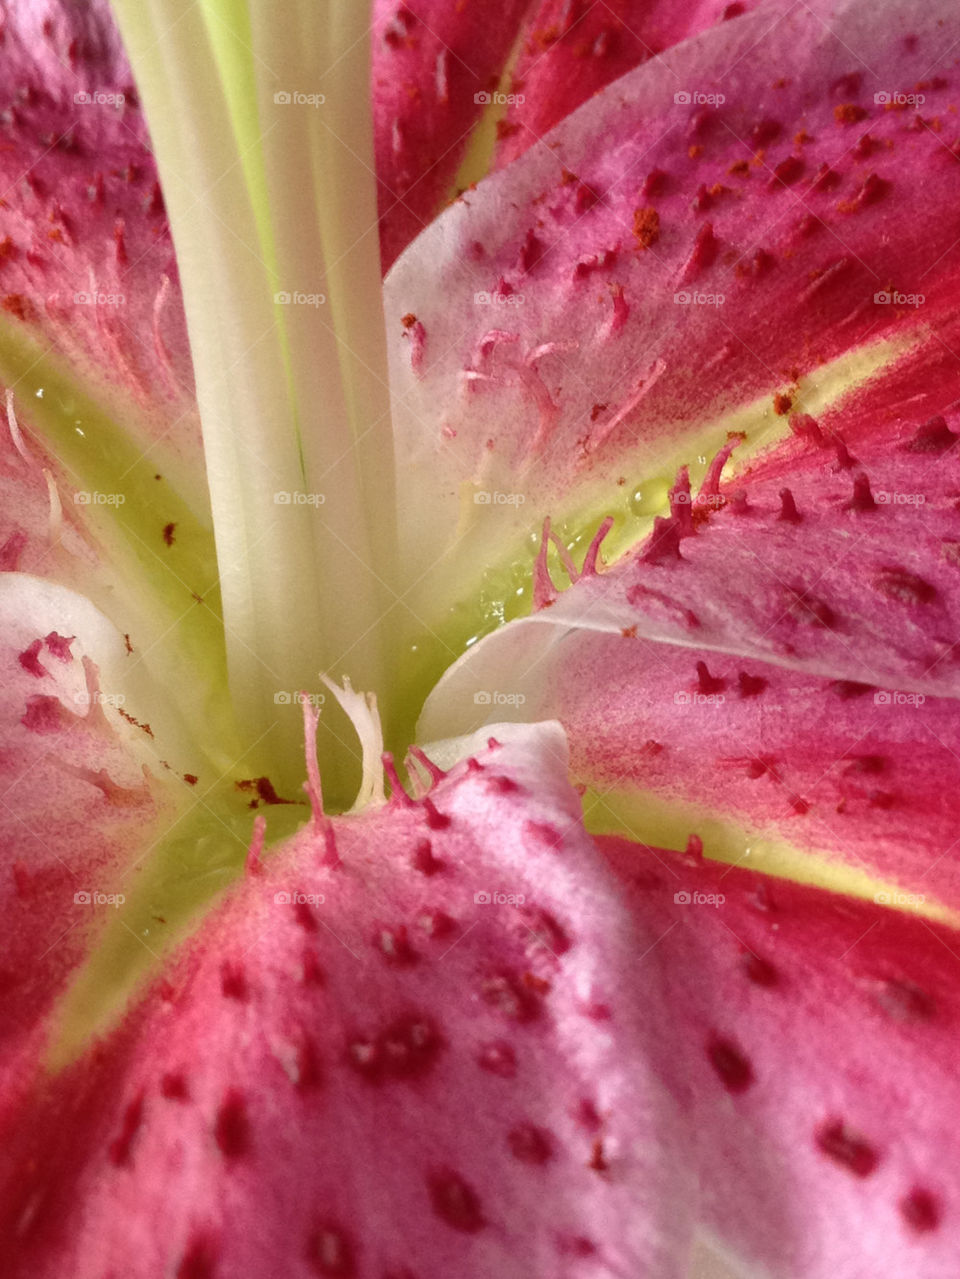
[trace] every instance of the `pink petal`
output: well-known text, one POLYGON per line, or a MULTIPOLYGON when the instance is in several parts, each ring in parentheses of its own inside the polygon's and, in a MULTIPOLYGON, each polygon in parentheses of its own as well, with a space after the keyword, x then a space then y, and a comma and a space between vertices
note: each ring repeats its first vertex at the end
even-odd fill
POLYGON ((766 399, 766 423, 777 426, 800 379, 873 337, 921 335, 941 323, 954 295, 958 248, 949 210, 960 195, 960 168, 951 149, 954 88, 943 75, 944 33, 956 25, 950 6, 918 10, 903 0, 879 23, 869 4, 794 8, 774 23, 761 10, 713 28, 605 88, 532 150, 449 209, 398 263, 387 283, 387 317, 393 336, 400 455, 407 471, 398 491, 412 495, 403 518, 412 577, 459 539, 464 560, 482 545, 487 561, 508 563, 524 534, 550 513, 555 526, 616 493, 615 511, 627 515, 636 485, 657 476, 668 482, 682 446, 737 408, 766 399), (874 98, 924 80, 922 107, 891 110, 874 98), (464 487, 492 495, 486 509, 472 508, 466 537, 461 522, 464 487), (718 107, 675 103, 677 91, 726 96, 718 107), (422 328, 416 362, 401 319, 412 316, 422 328), (892 289, 910 303, 875 302, 892 289), (583 183, 600 198, 582 208, 583 183))
POLYGON ((495 89, 528 0, 451 4, 441 0, 375 0, 373 35, 373 91, 377 172, 380 185, 381 249, 385 269, 444 205, 463 156, 470 130, 483 111, 482 96, 495 89))
POLYGON ((510 163, 591 96, 632 69, 701 30, 751 9, 763 8, 769 22, 776 16, 772 5, 730 3, 726 0, 698 0, 688 4, 652 3, 648 0, 618 0, 600 5, 581 4, 575 0, 540 0, 525 22, 521 51, 510 86, 524 100, 510 107, 500 133, 499 164, 510 163))
MULTIPOLYGON (((960 782, 960 763, 955 752, 960 676, 955 640, 960 621, 954 432, 960 386, 955 363, 929 346, 920 349, 816 425, 817 438, 797 436, 708 497, 680 503, 641 549, 601 576, 582 579, 548 608, 489 637, 448 673, 428 703, 421 730, 427 738, 476 727, 486 714, 560 718, 570 734, 574 775, 603 793, 618 787, 640 800, 651 795, 720 835, 716 822, 733 822, 751 838, 772 838, 881 876, 933 902, 960 905, 954 793, 960 782), (857 461, 843 467, 836 461, 840 429, 857 461)), ((733 845, 715 849, 707 839, 707 852, 729 856, 733 845)))
POLYGON ((196 448, 192 374, 172 244, 144 120, 108 6, 97 1, 80 7, 47 2, 11 5, 4 20, 0 67, 7 92, 0 151, 0 309, 70 361, 85 383, 102 381, 133 396, 147 420, 168 433, 174 423, 176 442, 196 448))
POLYGON ((664 1038, 661 1070, 679 1081, 698 1135, 702 1226, 743 1261, 764 1267, 763 1273, 809 1279, 868 1274, 888 1278, 945 1279, 955 1268, 960 1190, 958 1137, 952 1117, 959 1102, 957 1077, 956 932, 874 906, 680 855, 606 839, 601 843, 623 878, 631 905, 660 940, 634 971, 638 998, 663 982, 677 1034, 664 1038))
POLYGON ((126 657, 123 641, 89 603, 68 591, 19 574, 0 576, 0 835, 0 898, 4 943, 0 966, 0 1127, 19 1115, 18 1107, 49 1041, 52 1014, 76 968, 88 954, 115 906, 115 895, 132 892, 120 874, 139 858, 171 820, 169 798, 144 769, 144 760, 154 760, 146 730, 131 723, 136 707, 117 693, 115 683, 99 684, 96 672, 113 677, 126 657))
POLYGON ((684 1272, 694 1191, 683 1149, 689 1140, 672 1085, 651 1076, 646 1062, 670 1016, 655 987, 639 1003, 631 982, 635 957, 657 940, 623 913, 615 882, 580 824, 579 806, 566 781, 565 744, 557 726, 542 726, 460 765, 423 800, 304 830, 235 889, 120 1029, 56 1079, 39 1079, 28 1116, 2 1143, 5 1274, 12 1276, 195 1275, 508 1276, 684 1272))

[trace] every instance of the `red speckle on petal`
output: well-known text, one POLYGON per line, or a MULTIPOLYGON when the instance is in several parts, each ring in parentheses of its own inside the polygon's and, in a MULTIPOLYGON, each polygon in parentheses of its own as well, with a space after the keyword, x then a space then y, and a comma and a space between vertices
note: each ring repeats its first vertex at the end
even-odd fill
POLYGON ((508 1134, 508 1144, 513 1157, 520 1162, 533 1165, 544 1165, 552 1158, 553 1144, 549 1132, 530 1123, 523 1123, 514 1127, 508 1134))
POLYGON ((949 429, 942 415, 935 415, 918 428, 912 439, 903 447, 906 452, 941 455, 953 447, 959 437, 949 429))
POLYGON ((738 675, 739 692, 740 698, 748 698, 758 696, 766 689, 768 682, 765 678, 740 671, 738 675))
POLYGON ((874 584, 877 590, 888 598, 906 604, 930 604, 938 597, 934 587, 924 580, 902 568, 894 567, 881 569, 874 577, 874 584))
POLYGON ((162 1078, 160 1084, 160 1092, 163 1097, 169 1100, 184 1101, 188 1099, 189 1092, 185 1076, 180 1072, 168 1072, 162 1078))
POLYGON ((801 157, 791 155, 780 162, 775 168, 770 184, 771 188, 775 189, 781 186, 788 186, 797 182, 804 172, 805 164, 801 157))
POLYGON ((57 697, 50 695, 35 695, 28 698, 24 715, 21 718, 21 724, 29 730, 42 735, 60 731, 68 721, 63 705, 57 697))
POLYGON ((429 1174, 427 1181, 431 1203, 434 1213, 449 1226, 464 1233, 476 1233, 486 1225, 479 1198, 473 1188, 457 1173, 448 1168, 429 1174))
POLYGON ((406 926, 400 925, 396 927, 379 927, 373 936, 373 945, 388 963, 399 966, 407 966, 417 962, 418 956, 410 944, 406 926))
POLYGON ((707 1053, 710 1062, 726 1089, 732 1093, 740 1093, 746 1091, 754 1081, 754 1073, 749 1061, 732 1041, 724 1037, 713 1036, 707 1046, 707 1053))
POLYGON ((540 1014, 540 1003, 532 992, 508 974, 501 973, 490 977, 483 981, 480 988, 481 997, 486 1004, 511 1020, 524 1023, 534 1020, 540 1014))
POLYGON ((51 632, 45 638, 44 643, 52 655, 62 662, 67 663, 73 659, 70 651, 70 647, 75 637, 64 637, 55 632, 51 632))
POLYGON ((864 513, 873 512, 878 508, 872 493, 867 474, 861 473, 855 477, 852 497, 845 505, 844 509, 864 513))
POLYGON ((210 1239, 197 1235, 189 1244, 176 1271, 176 1279, 215 1279, 215 1273, 218 1251, 210 1239))
POLYGON ((512 1046, 503 1040, 488 1043, 482 1046, 477 1059, 480 1067, 490 1073, 505 1078, 511 1079, 515 1077, 517 1068, 516 1055, 512 1046))
POLYGON ((879 1155, 866 1139, 850 1128, 842 1120, 829 1120, 817 1130, 815 1138, 817 1147, 832 1160, 858 1177, 864 1178, 873 1173, 879 1161, 879 1155))
POLYGON ((900 1209, 906 1223, 918 1233, 927 1233, 937 1228, 941 1219, 941 1207, 935 1196, 927 1188, 915 1187, 900 1201, 900 1209))
POLYGON ((747 953, 743 959, 743 968, 749 980, 755 984, 767 988, 773 988, 779 984, 779 978, 776 968, 766 960, 752 953, 747 953))
POLYGON ((128 1163, 132 1144, 141 1125, 143 1113, 143 1098, 142 1094, 132 1100, 125 1109, 120 1131, 118 1135, 110 1144, 109 1153, 110 1160, 114 1165, 122 1166, 128 1163))
POLYGON ((847 102, 847 103, 838 104, 834 109, 834 115, 837 123, 845 125, 856 123, 864 119, 867 114, 866 110, 857 104, 847 102))
POLYGON ((241 1158, 248 1153, 250 1146, 250 1131, 245 1098, 238 1090, 232 1089, 227 1094, 220 1106, 217 1114, 214 1131, 216 1143, 224 1157, 229 1160, 241 1158))
POLYGON ((37 639, 18 655, 19 665, 30 674, 37 678, 42 678, 48 673, 39 660, 39 654, 43 644, 43 640, 37 639))
POLYGON ((330 1226, 322 1226, 310 1236, 307 1246, 307 1259, 316 1274, 332 1279, 352 1279, 357 1273, 354 1251, 353 1247, 346 1235, 339 1229, 330 1226))

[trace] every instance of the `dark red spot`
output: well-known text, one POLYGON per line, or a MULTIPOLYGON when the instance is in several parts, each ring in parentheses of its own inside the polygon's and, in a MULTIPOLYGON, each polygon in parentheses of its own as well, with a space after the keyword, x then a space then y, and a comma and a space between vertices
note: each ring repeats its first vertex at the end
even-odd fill
POLYGON ((301 975, 300 979, 303 985, 308 986, 323 987, 327 981, 317 954, 309 948, 305 948, 302 954, 301 963, 301 975))
POLYGON ((733 0, 733 2, 728 4, 724 9, 721 18, 724 22, 742 15, 746 10, 746 5, 739 0, 733 0))
POLYGON ((49 673, 39 660, 39 654, 44 641, 37 639, 18 655, 18 660, 21 667, 34 677, 41 678, 49 673))
POLYGON ((777 138, 783 130, 779 122, 768 118, 760 121, 753 127, 750 133, 750 141, 754 148, 764 147, 777 138))
POLYGON ((748 698, 760 695, 768 687, 768 681, 764 678, 741 671, 738 675, 739 691, 740 698, 748 698))
POLYGON ((640 557, 640 562, 656 565, 681 559, 679 546, 680 540, 680 532, 676 521, 668 517, 656 516, 654 522, 654 527, 646 548, 640 557))
POLYGON ((245 1098, 238 1090, 230 1089, 219 1107, 215 1123, 214 1134, 217 1145, 226 1159, 230 1160, 243 1157, 248 1153, 250 1146, 250 1131, 245 1098))
POLYGON ((881 569, 874 577, 874 585, 882 594, 893 600, 907 604, 927 604, 933 602, 937 597, 936 589, 923 579, 901 568, 894 567, 881 569))
POLYGON ((485 1003, 508 1019, 522 1023, 526 1023, 535 1019, 540 1013, 540 1002, 530 989, 508 974, 500 973, 483 980, 480 989, 481 997, 485 1003))
POLYGON ((221 967, 221 986, 222 992, 225 997, 244 1002, 249 998, 249 991, 243 966, 237 962, 225 961, 221 967))
POLYGON ((800 523, 802 518, 796 506, 795 500, 791 491, 789 488, 785 488, 780 491, 781 509, 778 518, 781 521, 795 524, 800 523))
POLYGON ((936 1008, 933 998, 924 990, 911 981, 899 979, 881 979, 873 987, 874 997, 882 1009, 896 1021, 906 1023, 926 1022, 932 1020, 935 1014, 936 1008))
POLYGON ((839 174, 824 162, 818 169, 811 182, 812 191, 824 192, 836 187, 840 180, 839 174))
POLYGON ((773 988, 779 984, 779 976, 775 967, 768 961, 752 953, 747 953, 743 958, 743 968, 749 980, 760 987, 773 988))
POLYGON ((31 731, 42 735, 57 732, 68 723, 67 714, 59 698, 51 695, 34 695, 28 697, 25 712, 20 721, 22 725, 31 731))
POLYGON ((854 199, 854 204, 857 208, 869 206, 876 203, 886 195, 892 185, 888 180, 880 178, 877 174, 871 173, 866 178, 854 199))
POLYGON ((827 1156, 858 1177, 864 1178, 873 1173, 879 1161, 879 1156, 873 1146, 861 1135, 840 1120, 829 1120, 819 1127, 815 1136, 816 1146, 827 1156))
POLYGON ((160 1092, 163 1097, 169 1100, 186 1101, 189 1095, 186 1079, 182 1072, 168 1072, 162 1076, 160 1083, 160 1092))
POLYGON ((875 512, 877 505, 872 494, 868 477, 865 473, 860 473, 854 478, 853 494, 850 500, 845 504, 844 509, 864 513, 875 512))
POLYGON ((456 930, 456 921, 445 912, 437 910, 424 912, 419 915, 417 919, 418 926, 431 938, 438 939, 451 935, 456 930))
POLYGON ((0 547, 0 572, 10 572, 19 570, 21 557, 28 543, 27 534, 21 530, 13 530, 0 547))
POLYGON ((721 677, 715 677, 711 675, 704 661, 697 661, 696 666, 698 681, 698 692, 703 695, 710 695, 722 692, 726 686, 726 681, 721 677))
POLYGON ((949 428, 941 415, 935 415, 918 428, 914 436, 904 447, 905 452, 940 455, 952 448, 958 438, 949 428))
POLYGON ((525 939, 528 945, 545 948, 557 957, 569 951, 572 943, 563 928, 551 913, 534 906, 524 905, 518 908, 517 913, 525 939))
POLYGON ((52 655, 66 664, 72 660, 72 655, 70 651, 70 647, 75 637, 64 637, 55 632, 51 632, 45 638, 44 642, 52 655))
POLYGON ((294 918, 297 924, 306 932, 311 934, 317 931, 317 923, 311 907, 307 902, 301 901, 296 901, 294 905, 294 918))
POLYGON ((111 1142, 109 1149, 109 1156, 112 1163, 118 1166, 128 1164, 132 1143, 141 1125, 143 1114, 143 1097, 141 1093, 127 1105, 123 1117, 120 1131, 116 1138, 111 1142))
POLYGON ((599 1138, 595 1138, 592 1143, 591 1148, 591 1154, 586 1166, 593 1171, 600 1173, 608 1171, 610 1166, 604 1152, 603 1140, 599 1138))
POLYGON ((473 1188, 457 1173, 449 1169, 442 1169, 429 1175, 427 1181, 433 1212, 449 1226, 464 1233, 476 1233, 486 1225, 479 1198, 473 1188))
POLYGON ((428 1018, 410 1014, 397 1019, 375 1037, 356 1038, 348 1044, 347 1058, 350 1065, 365 1078, 372 1082, 423 1077, 431 1070, 443 1047, 443 1041, 435 1025, 428 1018))
POLYGON ((531 228, 527 234, 518 256, 518 266, 522 272, 529 273, 540 263, 544 255, 545 249, 543 243, 531 228))
POLYGON ((645 178, 641 188, 640 194, 642 198, 650 198, 663 195, 666 189, 668 181, 668 176, 666 172, 658 168, 651 171, 645 178))
POLYGON ((842 679, 831 682, 830 688, 843 700, 852 700, 863 696, 874 691, 875 686, 857 681, 842 679))
POLYGON ((802 176, 805 166, 803 159, 799 156, 791 155, 780 162, 775 168, 770 184, 773 189, 781 185, 788 186, 794 184, 802 176))
POLYGON ((754 1073, 749 1061, 731 1040, 715 1035, 708 1043, 707 1052, 710 1062, 724 1086, 730 1093, 741 1093, 747 1090, 754 1081, 754 1073))
POLYGON ((197 1236, 192 1239, 177 1268, 176 1279, 214 1279, 218 1250, 209 1238, 197 1236))
POLYGON ((942 1212, 939 1200, 928 1190, 921 1187, 914 1187, 900 1202, 900 1209, 906 1223, 918 1233, 926 1233, 936 1229, 940 1223, 942 1212))
POLYGON ((399 966, 407 966, 416 962, 419 956, 410 944, 407 927, 403 924, 395 927, 378 927, 373 936, 373 945, 388 963, 399 966))
POLYGON ((834 436, 832 441, 834 446, 837 458, 835 469, 840 470, 851 469, 855 464, 856 459, 850 454, 843 440, 838 436, 834 436))
POLYGON ((697 235, 687 268, 688 273, 705 269, 712 265, 716 259, 719 249, 719 243, 714 233, 712 224, 706 223, 701 228, 697 235))
POLYGON ((428 877, 433 875, 442 869, 443 863, 434 857, 430 840, 423 838, 417 841, 411 861, 415 869, 428 877))
POLYGON ((308 1240, 307 1247, 307 1260, 316 1274, 333 1279, 352 1279, 357 1273, 354 1249, 348 1237, 339 1229, 325 1224, 313 1232, 308 1240))
POLYGON ((845 766, 844 773, 878 774, 884 770, 886 761, 881 755, 867 754, 855 757, 845 766))
POLYGON ((551 1159, 553 1152, 553 1144, 550 1134, 545 1130, 530 1123, 523 1123, 514 1127, 508 1134, 508 1145, 513 1156, 520 1162, 533 1165, 543 1165, 551 1159))
POLYGON ((433 802, 429 797, 425 797, 421 802, 427 817, 427 826, 433 830, 440 830, 448 828, 451 824, 451 819, 449 815, 439 812, 436 808, 433 802))
POLYGON ((162 533, 162 537, 165 545, 168 547, 174 545, 176 524, 171 522, 164 526, 162 533))
POLYGON ((791 588, 787 605, 790 615, 807 624, 830 629, 834 628, 836 621, 836 616, 832 608, 825 602, 809 594, 803 588, 791 588))
POLYGON ((516 1074, 516 1055, 512 1046, 503 1040, 488 1043, 482 1046, 478 1055, 478 1063, 483 1070, 503 1078, 514 1078, 516 1074))

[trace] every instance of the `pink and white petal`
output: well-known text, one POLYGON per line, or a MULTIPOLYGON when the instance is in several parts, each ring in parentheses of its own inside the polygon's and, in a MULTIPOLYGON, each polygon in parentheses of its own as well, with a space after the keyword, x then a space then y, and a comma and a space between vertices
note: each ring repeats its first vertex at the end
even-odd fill
POLYGON ((844 404, 809 434, 763 456, 729 485, 701 494, 659 524, 648 544, 601 575, 584 578, 541 611, 486 638, 452 668, 428 700, 420 730, 425 739, 475 727, 485 717, 557 716, 571 734, 573 775, 603 796, 606 807, 628 804, 631 829, 648 842, 664 842, 669 831, 683 847, 690 822, 700 823, 708 854, 736 861, 770 838, 955 908, 960 904, 960 868, 952 797, 960 776, 954 742, 960 720, 957 636, 960 619, 956 455, 946 418, 928 418, 930 406, 943 407, 956 425, 957 364, 945 360, 938 383, 928 348, 894 371, 844 404), (856 444, 856 464, 838 466, 834 425, 856 444), (907 390, 925 387, 920 404, 911 404, 907 390))
POLYGON ((496 87, 529 0, 499 0, 495 3, 466 2, 454 5, 438 0, 375 0, 373 31, 373 96, 377 174, 379 182, 382 260, 385 270, 446 203, 469 137, 483 110, 483 97, 496 87))
POLYGON ((510 86, 521 100, 510 105, 501 129, 497 158, 499 165, 511 162, 590 97, 637 66, 660 55, 664 50, 717 23, 761 7, 769 15, 772 5, 721 0, 700 0, 682 5, 641 0, 616 0, 602 4, 571 3, 567 0, 540 0, 524 25, 523 41, 510 86))
POLYGON ((94 944, 114 903, 108 896, 123 891, 120 877, 172 821, 176 806, 170 794, 145 768, 145 761, 155 762, 146 729, 134 725, 137 700, 117 691, 128 684, 123 669, 130 660, 122 637, 88 601, 63 588, 20 573, 0 575, 0 904, 4 943, 0 970, 0 1126, 19 1113, 19 1103, 48 1044, 53 1011, 74 972, 94 944))
POLYGON ((605 838, 600 844, 620 874, 631 905, 660 941, 636 969, 637 998, 662 980, 682 1048, 669 1068, 681 1085, 699 1140, 702 1227, 742 1262, 734 1271, 808 1279, 866 1275, 948 1279, 956 1269, 960 1155, 953 1113, 960 1102, 956 1072, 958 939, 953 930, 802 886, 691 858, 605 838))
POLYGON ((902 0, 878 24, 871 6, 857 2, 794 7, 773 23, 761 10, 718 25, 607 87, 515 163, 481 183, 441 217, 398 262, 387 281, 387 317, 392 330, 401 480, 403 549, 424 610, 471 584, 470 563, 510 564, 545 514, 577 531, 612 493, 626 515, 638 482, 671 474, 684 451, 709 452, 750 415, 774 428, 799 391, 827 398, 928 335, 913 306, 876 303, 876 295, 924 296, 927 326, 943 324, 954 303, 959 250, 948 210, 960 193, 960 175, 948 122, 956 95, 945 35, 957 22, 949 7, 922 9, 902 0), (923 79, 923 112, 875 101, 923 79), (726 101, 711 105, 675 102, 677 92, 726 101))
POLYGON ((97 1, 79 6, 45 0, 10 6, 5 15, 0 60, 6 90, 0 115, 0 304, 7 323, 23 324, 42 344, 66 358, 87 388, 111 388, 133 402, 148 426, 191 455, 199 448, 191 365, 172 243, 145 123, 108 4, 97 1))
POLYGON ((566 780, 566 745, 557 725, 542 725, 478 750, 419 800, 307 827, 232 892, 118 1030, 57 1077, 39 1081, 25 1121, 1 1145, 4 1273, 13 1276, 245 1276, 503 1276, 685 1273, 696 1194, 678 1083, 657 1074, 672 1015, 655 982, 637 999, 635 959, 658 940, 624 911, 615 879, 582 827, 577 799, 566 780))

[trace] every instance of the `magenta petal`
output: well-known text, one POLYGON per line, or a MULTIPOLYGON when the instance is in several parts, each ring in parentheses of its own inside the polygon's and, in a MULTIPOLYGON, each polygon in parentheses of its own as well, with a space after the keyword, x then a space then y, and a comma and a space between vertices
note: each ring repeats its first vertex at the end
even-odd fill
POLYGON ((502 0, 451 4, 444 0, 375 0, 373 34, 373 94, 377 172, 380 188, 381 250, 385 269, 436 214, 447 200, 471 130, 496 86, 528 0, 502 0))
POLYGON ((82 379, 104 381, 132 395, 148 420, 168 433, 172 421, 192 444, 195 421, 177 422, 193 405, 192 373, 172 244, 146 128, 128 66, 107 4, 96 2, 78 6, 30 3, 11 5, 4 21, 0 66, 6 91, 0 123, 0 185, 0 308, 70 360, 82 379))
POLYGON ((683 1275, 695 1198, 685 1151, 689 1141, 673 1088, 648 1067, 670 1015, 655 986, 637 1002, 635 961, 656 939, 622 910, 617 885, 580 824, 579 806, 566 781, 565 744, 557 726, 543 726, 460 765, 431 791, 432 805, 392 806, 301 833, 231 894, 120 1029, 57 1079, 41 1082, 28 1116, 3 1142, 2 1232, 7 1276, 183 1275, 476 1276, 572 1275, 587 1267, 623 1274, 683 1275))
POLYGON ((526 19, 520 53, 511 86, 523 99, 510 107, 500 131, 499 164, 512 161, 596 92, 652 57, 715 23, 761 6, 770 21, 776 16, 773 4, 732 3, 728 0, 691 0, 683 4, 645 0, 614 0, 600 4, 573 3, 569 0, 540 0, 526 19))
MULTIPOLYGON (((644 546, 601 576, 583 579, 527 622, 513 623, 471 650, 445 677, 428 702, 421 728, 427 738, 476 727, 488 708, 476 704, 476 690, 499 689, 498 714, 559 717, 570 733, 573 774, 605 795, 618 788, 642 805, 649 796, 696 820, 734 823, 743 842, 770 838, 891 881, 928 902, 960 906, 960 878, 954 797, 960 778, 955 742, 958 727, 960 594, 956 459, 960 378, 938 342, 917 349, 886 374, 805 430, 712 493, 679 502, 644 546)), ((951 342, 954 328, 943 326, 941 339, 951 342)))
POLYGON ((154 754, 140 750, 138 740, 148 743, 143 729, 129 727, 116 710, 124 698, 97 682, 97 665, 105 673, 123 665, 124 642, 87 602, 65 590, 15 573, 0 576, 0 792, 0 907, 3 917, 3 953, 0 959, 0 1128, 21 1117, 20 1102, 48 1045, 52 1014, 68 983, 117 908, 117 896, 132 892, 121 873, 154 842, 172 813, 161 789, 143 768, 154 754))
POLYGON ((387 316, 393 335, 401 458, 409 470, 408 552, 419 572, 461 534, 467 484, 502 499, 470 514, 492 559, 514 554, 524 529, 600 507, 603 492, 628 516, 633 490, 683 459, 683 442, 722 432, 722 416, 759 401, 768 429, 782 424, 800 380, 875 337, 919 338, 943 322, 954 296, 959 248, 949 211, 960 196, 960 168, 951 145, 955 89, 942 62, 945 32, 957 27, 951 6, 920 9, 902 0, 878 23, 870 5, 797 6, 774 22, 761 10, 711 28, 605 88, 507 169, 491 176, 440 217, 397 264, 387 282, 387 316), (923 107, 888 110, 883 97, 923 80, 923 107), (401 321, 412 315, 422 328, 417 361, 401 321), (696 106, 691 95, 721 94, 725 102, 696 106), (583 186, 597 197, 585 208, 583 186), (804 167, 781 167, 795 155, 804 167))
POLYGON ((957 933, 866 904, 681 855, 639 849, 623 841, 600 841, 622 878, 631 904, 661 940, 637 967, 636 987, 643 992, 662 979, 678 1031, 679 1053, 666 1067, 682 1084, 698 1136, 703 1228, 745 1262, 764 1267, 763 1273, 810 1279, 869 1274, 887 1278, 947 1279, 957 1257, 960 1151, 953 1115, 960 1104, 957 1076, 957 933))

